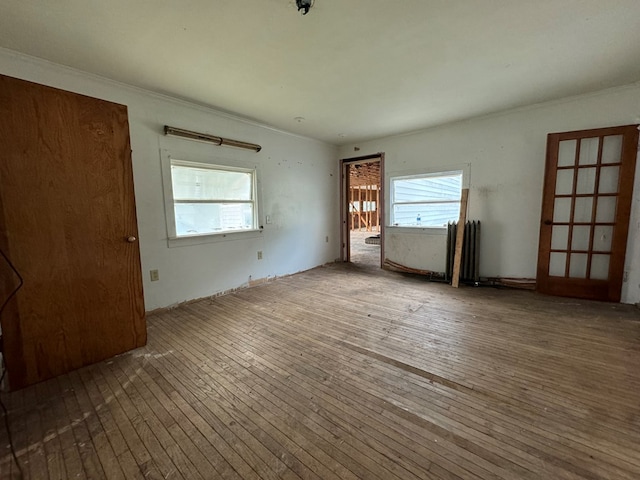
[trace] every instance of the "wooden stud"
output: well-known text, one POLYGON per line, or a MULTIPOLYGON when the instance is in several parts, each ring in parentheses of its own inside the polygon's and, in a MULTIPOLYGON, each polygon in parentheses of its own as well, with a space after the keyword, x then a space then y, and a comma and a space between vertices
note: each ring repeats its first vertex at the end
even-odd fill
POLYGON ((380 183, 378 183, 376 191, 376 223, 378 232, 382 231, 381 230, 380 225, 380 211, 381 213, 380 206, 380 183))
POLYGON ((460 212, 459 216, 454 257, 454 261, 452 281, 452 286, 457 289, 459 285, 460 270, 462 257, 462 250, 464 238, 464 233, 466 221, 469 188, 464 188, 461 195, 460 212))
POLYGON ((358 210, 357 208, 359 220, 358 225, 358 231, 361 231, 362 225, 361 209, 362 203, 362 199, 361 190, 358 186, 358 210))
POLYGON ((366 187, 367 197, 367 231, 371 231, 372 220, 371 203, 371 185, 367 185, 366 187))

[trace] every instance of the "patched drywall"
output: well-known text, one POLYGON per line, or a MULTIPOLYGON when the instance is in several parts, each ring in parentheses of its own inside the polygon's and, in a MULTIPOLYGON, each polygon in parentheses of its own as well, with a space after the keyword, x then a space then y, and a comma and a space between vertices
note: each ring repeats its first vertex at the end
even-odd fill
MULTIPOLYGON (((385 187, 389 188, 389 177, 415 173, 420 170, 432 171, 435 167, 470 163, 470 190, 468 218, 482 220, 481 259, 482 276, 535 277, 536 272, 547 133, 640 123, 640 84, 628 86, 461 122, 400 136, 389 137, 361 144, 342 147, 338 153, 344 158, 353 156, 355 146, 359 148, 358 155, 385 152, 385 187)), ((411 267, 432 269, 444 264, 446 252, 441 236, 394 229, 385 242, 385 257, 411 267), (414 245, 413 251, 425 252, 426 258, 407 254, 407 245, 414 245)), ((626 303, 640 303, 640 168, 637 168, 625 269, 627 273, 621 300, 626 303)))
POLYGON ((385 231, 385 258, 397 264, 421 270, 436 272, 445 272, 446 257, 441 254, 446 250, 446 242, 447 238, 446 233, 442 234, 430 234, 428 229, 421 229, 417 228, 407 229, 392 227, 387 227, 385 231))

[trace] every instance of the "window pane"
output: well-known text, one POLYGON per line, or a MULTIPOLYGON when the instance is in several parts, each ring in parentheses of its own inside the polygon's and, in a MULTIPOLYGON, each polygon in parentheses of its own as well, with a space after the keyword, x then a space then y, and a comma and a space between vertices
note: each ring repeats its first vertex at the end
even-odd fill
POLYGON ((616 166, 611 167, 604 167, 601 169, 599 187, 598 193, 618 193, 619 173, 620 167, 616 166))
POLYGON ((407 204, 397 204, 393 206, 393 214, 394 221, 393 225, 398 226, 444 227, 450 222, 459 220, 460 202, 454 202, 452 203, 407 204))
POLYGON ((558 225, 552 227, 552 234, 551 249, 556 250, 567 250, 568 248, 569 226, 556 226, 558 225))
POLYGON ((361 202, 357 201, 349 202, 349 213, 358 212, 376 212, 376 202, 367 201, 363 201, 361 206, 361 202))
POLYGON ((254 216, 252 203, 234 203, 230 204, 220 203, 180 203, 175 205, 176 232, 177 236, 198 235, 216 233, 227 231, 252 229, 254 216))
POLYGON ((248 201, 252 200, 252 185, 253 173, 223 170, 177 165, 171 165, 171 172, 174 200, 225 200, 248 201))
POLYGON ((574 169, 566 169, 564 170, 558 170, 556 180, 556 195, 562 195, 571 194, 573 190, 574 173, 574 169))
POLYGON ((604 138, 602 157, 602 164, 618 163, 621 161, 622 143, 623 135, 616 135, 614 136, 608 136, 604 138))
POLYGON ((574 166, 575 164, 576 149, 577 141, 575 140, 568 140, 559 142, 558 159, 558 166, 574 166))
POLYGON ((599 144, 599 137, 594 137, 592 138, 585 138, 581 140, 580 146, 580 150, 579 165, 592 165, 597 163, 598 152, 599 144))
POLYGON ((610 255, 593 255, 591 263, 590 279, 608 280, 610 255))
POLYGON ((576 194, 593 194, 595 191, 595 186, 596 168, 583 168, 578 170, 577 184, 576 189, 576 194))
POLYGON ((561 253, 553 252, 550 254, 549 275, 552 276, 556 276, 565 277, 567 253, 561 253))
POLYGON ((591 226, 574 226, 572 234, 572 250, 582 250, 584 251, 589 250, 589 246, 591 230, 591 226))
POLYGON ((593 197, 579 197, 575 199, 574 216, 574 222, 579 223, 591 223, 592 218, 593 202, 593 197))
POLYGON ((570 221, 571 205, 571 198, 556 198, 554 202, 554 211, 553 222, 558 223, 567 223, 570 221))
POLYGON ((433 176, 428 176, 417 178, 393 179, 393 203, 404 202, 455 201, 460 201, 462 183, 462 174, 454 174, 456 175, 433 176))
POLYGON ((613 230, 613 226, 595 226, 594 231, 594 239, 593 250, 603 252, 607 252, 611 251, 613 230))
POLYGON ((599 197, 597 201, 596 222, 601 223, 612 223, 615 221, 617 198, 615 197, 599 197))
POLYGON ((367 201, 363 201, 361 206, 361 202, 357 201, 349 202, 349 213, 358 212, 376 212, 376 202, 367 201))
POLYGON ((574 278, 586 278, 587 265, 588 259, 588 254, 571 254, 570 259, 570 266, 569 277, 574 278))

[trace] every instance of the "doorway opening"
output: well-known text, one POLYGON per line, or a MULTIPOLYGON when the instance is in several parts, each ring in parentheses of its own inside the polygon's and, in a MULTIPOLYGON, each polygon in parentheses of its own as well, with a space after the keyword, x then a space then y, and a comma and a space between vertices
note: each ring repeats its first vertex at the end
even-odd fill
POLYGON ((384 154, 379 154, 341 160, 341 238, 342 244, 341 259, 346 262, 351 262, 362 266, 383 267, 384 237, 384 193, 383 188, 384 168, 384 154))

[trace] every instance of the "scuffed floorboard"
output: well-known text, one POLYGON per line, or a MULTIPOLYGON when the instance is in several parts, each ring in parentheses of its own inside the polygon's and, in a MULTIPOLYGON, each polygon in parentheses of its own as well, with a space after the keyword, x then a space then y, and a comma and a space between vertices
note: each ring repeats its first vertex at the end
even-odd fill
MULTIPOLYGON (((547 297, 524 291, 466 287, 457 290, 413 276, 384 272, 368 266, 331 265, 223 296, 190 304, 148 317, 149 345, 121 356, 2 397, 8 406, 14 442, 26 479, 102 478, 347 479, 638 479, 640 474, 640 317, 635 307, 547 297)), ((0 478, 19 478, 9 452, 4 428, 0 434, 0 478)))

